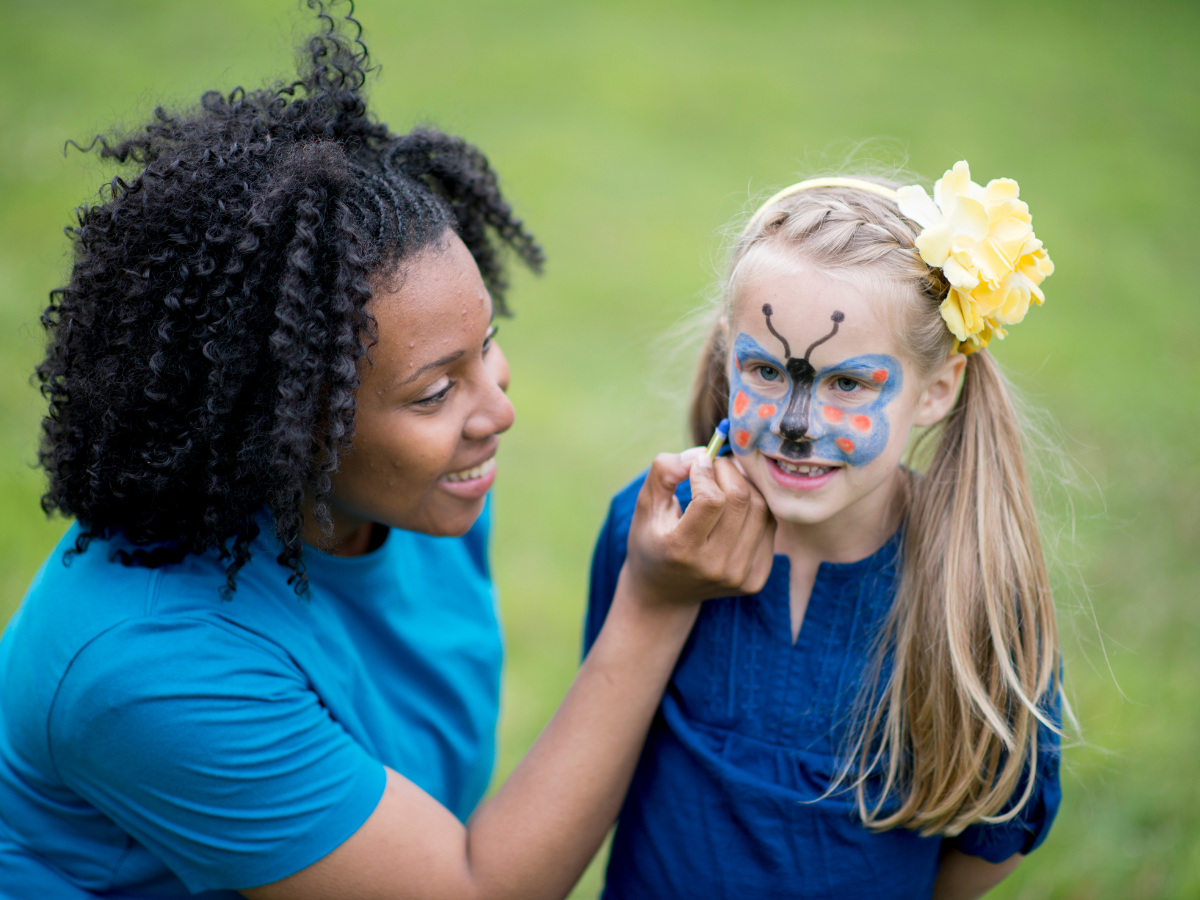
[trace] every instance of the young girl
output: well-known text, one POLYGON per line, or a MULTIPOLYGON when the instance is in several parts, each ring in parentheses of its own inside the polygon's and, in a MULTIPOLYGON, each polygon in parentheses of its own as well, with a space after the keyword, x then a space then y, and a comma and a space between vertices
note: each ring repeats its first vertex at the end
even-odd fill
MULTIPOLYGON (((1044 840, 1058 807, 1059 651, 1054 614, 1013 400, 986 344, 1022 318, 1052 268, 1012 180, 976 185, 961 161, 936 184, 932 201, 919 186, 899 188, 875 179, 829 178, 803 182, 775 195, 754 215, 732 251, 721 302, 694 384, 690 420, 694 441, 704 444, 721 418, 729 418, 731 452, 778 520, 773 571, 760 594, 706 603, 671 679, 621 814, 607 874, 606 897, 968 898, 983 895, 1044 840), (915 428, 929 430, 921 473, 901 463, 915 428)), ((588 648, 604 622, 623 559, 640 478, 616 496, 596 547, 585 641, 588 648)))

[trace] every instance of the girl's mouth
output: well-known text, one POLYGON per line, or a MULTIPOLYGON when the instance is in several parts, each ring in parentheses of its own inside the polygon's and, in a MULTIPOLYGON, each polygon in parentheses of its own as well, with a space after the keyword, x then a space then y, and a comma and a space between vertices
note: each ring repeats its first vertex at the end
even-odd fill
POLYGON ((471 468, 445 474, 438 479, 438 486, 460 498, 474 500, 484 496, 492 486, 495 480, 496 468, 495 456, 471 468))
POLYGON ((770 472, 777 482, 786 489, 807 491, 817 489, 829 483, 840 467, 807 463, 792 462, 771 457, 765 457, 770 472))

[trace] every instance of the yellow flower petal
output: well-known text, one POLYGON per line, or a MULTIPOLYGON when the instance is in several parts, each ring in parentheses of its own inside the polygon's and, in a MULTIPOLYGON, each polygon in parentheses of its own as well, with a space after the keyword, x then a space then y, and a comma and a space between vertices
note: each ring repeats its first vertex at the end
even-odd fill
MULTIPOLYGON (((1029 224, 1013 217, 1007 217, 999 220, 992 219, 989 230, 989 236, 1003 243, 1018 242, 1022 248, 1028 244, 1033 233, 1029 224)), ((1020 255, 1033 251, 1021 249, 1020 255)))
POLYGON ((1009 198, 1016 200, 1019 196, 1019 188, 1018 184, 1015 180, 1004 178, 1000 178, 989 181, 985 188, 984 193, 985 197, 991 199, 1009 198))
POLYGON ((949 256, 942 265, 943 273, 952 286, 969 292, 979 284, 979 278, 971 271, 962 266, 955 258, 949 256))
POLYGON ((915 239, 915 245, 923 260, 929 265, 935 267, 941 267, 945 262, 950 251, 950 245, 955 233, 953 226, 945 222, 926 229, 915 239))
POLYGON ((986 283, 982 283, 969 294, 982 317, 987 317, 996 312, 1003 302, 1006 292, 1000 288, 993 288, 986 283))
POLYGON ((999 323, 1008 324, 1016 324, 1022 321, 1028 309, 1031 296, 1031 286, 1025 278, 1018 273, 1012 273, 997 293, 1003 294, 1003 298, 997 311, 993 314, 992 318, 999 323))
POLYGON ((901 214, 916 222, 926 230, 943 223, 943 216, 922 186, 916 185, 902 187, 897 190, 897 203, 901 214))
POLYGON ((979 272, 982 278, 995 286, 1013 269, 1012 263, 1006 259, 991 240, 983 240, 974 245, 968 252, 972 262, 979 272))
POLYGON ((960 341, 967 341, 968 333, 967 325, 962 312, 962 308, 958 301, 957 291, 951 290, 948 296, 939 306, 939 310, 950 331, 960 341))
POLYGON ((958 197, 951 211, 946 213, 946 217, 954 226, 957 232, 964 235, 972 241, 979 241, 985 238, 989 232, 989 225, 988 214, 982 203, 967 197, 958 197))

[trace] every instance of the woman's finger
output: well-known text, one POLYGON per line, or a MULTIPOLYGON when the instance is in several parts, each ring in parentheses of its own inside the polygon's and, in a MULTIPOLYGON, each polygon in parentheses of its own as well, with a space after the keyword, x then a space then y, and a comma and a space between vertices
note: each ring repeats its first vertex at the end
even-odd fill
POLYGON ((662 453, 655 457, 637 499, 639 517, 648 515, 658 530, 669 530, 682 514, 675 493, 677 486, 689 477, 690 466, 681 454, 662 453))
POLYGON ((763 559, 773 562, 774 520, 761 493, 749 482, 731 460, 720 459, 716 468, 717 480, 726 494, 726 511, 718 525, 710 536, 709 541, 714 552, 719 545, 725 548, 726 579, 731 589, 741 592, 754 592, 757 588, 748 588, 748 584, 753 582, 763 559))
POLYGON ((693 458, 689 475, 692 500, 675 529, 675 541, 679 552, 689 554, 699 552, 723 516, 726 506, 726 495, 715 478, 713 461, 705 454, 693 458))

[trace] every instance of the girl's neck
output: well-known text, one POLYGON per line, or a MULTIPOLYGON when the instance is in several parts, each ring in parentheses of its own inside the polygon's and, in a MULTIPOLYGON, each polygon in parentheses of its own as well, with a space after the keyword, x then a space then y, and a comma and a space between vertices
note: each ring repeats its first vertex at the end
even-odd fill
POLYGON ((815 569, 820 562, 853 562, 869 556, 883 546, 899 527, 906 493, 906 477, 902 468, 897 467, 893 476, 869 494, 825 521, 814 523, 778 522, 774 552, 789 556, 793 569, 798 566, 815 569))
POLYGON ((818 570, 821 562, 853 562, 867 557, 882 547, 899 526, 906 490, 906 475, 898 466, 893 477, 866 496, 829 519, 819 523, 808 524, 778 521, 774 552, 788 556, 790 565, 789 586, 789 603, 792 642, 798 639, 818 570))

